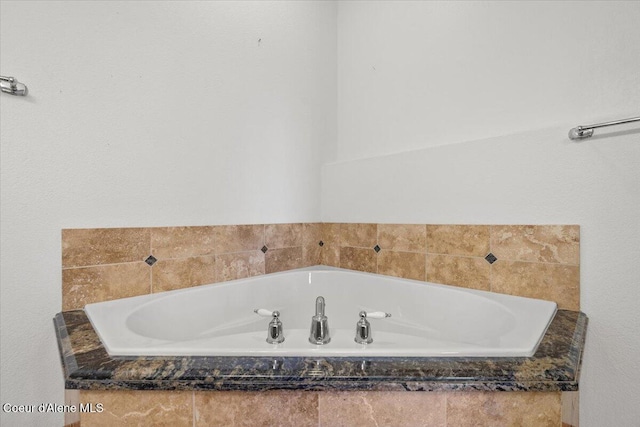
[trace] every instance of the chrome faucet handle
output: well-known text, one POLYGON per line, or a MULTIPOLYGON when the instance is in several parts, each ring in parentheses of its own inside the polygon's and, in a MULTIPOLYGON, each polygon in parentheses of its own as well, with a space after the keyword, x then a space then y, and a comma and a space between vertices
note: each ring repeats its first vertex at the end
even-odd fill
POLYGON ((279 311, 271 311, 264 309, 255 309, 254 312, 259 315, 263 317, 272 317, 272 319, 268 326, 268 335, 265 342, 272 344, 278 344, 284 342, 283 325, 279 318, 280 314, 279 311))
POLYGON ((391 317, 391 313, 381 312, 374 312, 368 313, 365 311, 360 311, 359 315, 360 318, 356 325, 356 334, 354 339, 356 343, 363 344, 370 344, 373 342, 371 327, 367 317, 375 319, 381 319, 391 317))

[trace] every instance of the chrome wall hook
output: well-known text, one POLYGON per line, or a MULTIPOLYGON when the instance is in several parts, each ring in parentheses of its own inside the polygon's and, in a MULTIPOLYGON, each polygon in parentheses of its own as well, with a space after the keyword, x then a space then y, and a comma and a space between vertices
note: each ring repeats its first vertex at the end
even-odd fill
POLYGON ((0 87, 3 92, 11 94, 17 96, 26 96, 28 93, 28 88, 23 84, 19 82, 13 77, 8 77, 0 76, 0 87))

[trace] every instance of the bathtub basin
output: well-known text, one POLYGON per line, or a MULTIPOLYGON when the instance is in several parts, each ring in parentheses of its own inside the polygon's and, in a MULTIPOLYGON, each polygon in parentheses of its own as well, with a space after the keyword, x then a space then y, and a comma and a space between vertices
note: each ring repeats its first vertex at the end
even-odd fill
POLYGON ((519 297, 322 266, 318 266, 233 281, 86 305, 84 309, 92 325, 110 356, 286 356, 459 357, 527 357, 533 355, 557 309, 555 302, 519 297), (320 295, 324 296, 332 341, 325 345, 315 345, 308 342, 311 319, 315 311, 315 298, 320 295), (384 319, 371 319, 373 344, 359 344, 354 341, 356 324, 360 310, 390 312, 392 317, 384 319), (254 314, 256 308, 278 310, 284 327, 285 341, 279 344, 266 343, 268 319, 254 314))

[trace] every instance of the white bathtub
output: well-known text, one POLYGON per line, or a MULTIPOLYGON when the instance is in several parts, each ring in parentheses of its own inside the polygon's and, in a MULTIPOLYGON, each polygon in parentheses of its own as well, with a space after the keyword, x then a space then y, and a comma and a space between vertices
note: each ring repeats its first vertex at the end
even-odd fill
POLYGON ((85 312, 110 355, 191 356, 313 356, 480 357, 513 357, 533 355, 556 311, 556 304, 552 302, 460 288, 334 268, 319 266, 234 281, 86 305, 85 312), (312 317, 315 313, 315 298, 320 295, 324 297, 332 342, 325 345, 310 344, 308 340, 312 317), (360 310, 390 312, 392 317, 384 319, 370 319, 374 343, 360 345, 353 340, 360 310), (253 313, 256 308, 280 311, 286 340, 280 344, 266 343, 268 319, 253 313))

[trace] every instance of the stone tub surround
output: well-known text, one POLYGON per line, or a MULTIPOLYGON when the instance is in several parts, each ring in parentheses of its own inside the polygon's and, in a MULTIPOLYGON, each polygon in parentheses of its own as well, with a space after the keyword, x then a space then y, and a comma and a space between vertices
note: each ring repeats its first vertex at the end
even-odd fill
POLYGON ((63 310, 79 309, 90 303, 237 279, 320 264, 320 224, 313 223, 273 224, 143 228, 83 229, 62 229, 62 264, 63 310))
POLYGON ((372 417, 381 425, 431 425, 449 426, 472 425, 514 425, 559 426, 562 420, 572 420, 577 427, 577 391, 587 322, 585 314, 566 310, 559 310, 534 356, 527 358, 345 358, 191 357, 109 357, 83 311, 76 310, 57 314, 54 320, 63 367, 67 399, 88 403, 104 403, 105 414, 80 414, 82 425, 98 426, 119 425, 233 425, 233 420, 240 425, 342 425, 349 426, 370 425, 372 417), (405 393, 409 391, 432 393, 405 393))
POLYGON ((374 419, 377 425, 438 426, 484 425, 577 426, 579 370, 587 320, 579 310, 579 226, 536 226, 306 223, 291 224, 63 230, 63 311, 54 318, 62 360, 67 400, 88 403, 104 402, 108 408, 103 414, 81 414, 64 425, 105 426, 113 425, 196 426, 214 425, 369 426, 374 419), (109 357, 80 307, 89 303, 229 280, 319 264, 556 301, 560 308, 535 355, 530 358, 418 358, 336 359, 199 357, 109 357))
POLYGON ((561 309, 579 310, 579 225, 447 225, 336 223, 295 223, 291 224, 274 224, 104 229, 62 229, 62 254, 63 310, 78 309, 89 303, 225 281, 319 264, 438 283, 556 301, 561 309))

